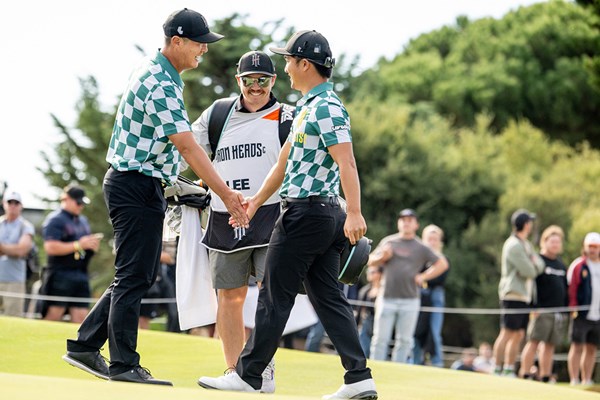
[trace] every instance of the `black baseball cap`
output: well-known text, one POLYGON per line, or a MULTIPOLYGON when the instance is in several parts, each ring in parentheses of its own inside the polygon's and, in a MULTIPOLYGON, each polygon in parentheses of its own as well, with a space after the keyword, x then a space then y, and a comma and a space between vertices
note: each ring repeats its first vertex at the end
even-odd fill
POLYGON ((270 57, 265 53, 261 51, 250 51, 242 55, 237 64, 237 74, 240 76, 244 76, 252 74, 261 74, 271 76, 275 76, 275 70, 274 65, 270 57))
POLYGON ((321 34, 313 30, 303 30, 294 34, 288 41, 285 48, 271 47, 269 48, 273 53, 282 55, 295 56, 307 59, 312 62, 323 66, 327 68, 333 68, 336 60, 332 57, 332 53, 327 39, 321 34))
POLYGON ((536 216, 534 213, 530 213, 527 209, 518 209, 512 214, 511 219, 511 224, 518 230, 523 229, 524 224, 530 221, 535 220, 536 216))
POLYGON ((401 210, 398 215, 398 218, 409 217, 411 217, 418 218, 417 214, 413 209, 407 208, 402 210, 401 210))
POLYGON ((81 187, 74 185, 67 185, 63 190, 63 197, 67 196, 71 198, 76 201, 78 205, 85 204, 90 204, 90 198, 86 197, 85 192, 81 187))
POLYGON ((206 19, 198 12, 184 8, 184 9, 173 12, 167 19, 163 26, 164 33, 166 37, 170 37, 177 36, 185 38, 201 43, 210 43, 215 42, 223 38, 224 36, 210 31, 206 19))

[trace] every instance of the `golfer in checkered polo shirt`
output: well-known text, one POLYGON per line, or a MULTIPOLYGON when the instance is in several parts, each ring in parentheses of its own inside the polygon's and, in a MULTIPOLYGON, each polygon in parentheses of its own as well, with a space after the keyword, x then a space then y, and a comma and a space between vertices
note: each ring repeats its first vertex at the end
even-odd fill
POLYGON ((183 82, 179 73, 197 67, 201 56, 208 51, 207 44, 220 40, 223 36, 210 31, 204 17, 195 11, 184 9, 170 15, 163 26, 165 38, 164 48, 153 57, 144 61, 132 74, 119 106, 106 160, 110 165, 103 182, 104 195, 114 231, 116 255, 114 280, 80 327, 76 340, 67 340, 67 353, 62 359, 73 365, 101 378, 116 381, 171 385, 171 382, 153 378, 147 369, 140 366, 140 357, 136 350, 141 300, 156 278, 161 251, 164 214, 167 206, 162 186, 175 184, 182 155, 192 168, 224 202, 232 217, 244 227, 249 223, 242 205, 242 195, 229 189, 216 172, 206 154, 195 142, 182 98, 183 82), (110 366, 109 368, 98 350, 109 340, 110 366))
POLYGON ((299 31, 289 40, 285 48, 270 48, 275 53, 284 55, 286 62, 285 70, 291 81, 291 87, 301 92, 304 96, 298 102, 290 136, 282 149, 277 162, 256 195, 247 200, 249 218, 278 189, 285 210, 277 222, 268 247, 264 284, 260 291, 254 329, 237 363, 236 371, 217 378, 201 377, 198 382, 204 388, 251 392, 260 390, 262 382, 261 374, 274 355, 300 286, 304 285, 306 292, 340 357, 345 370, 344 383, 336 393, 322 397, 326 399, 377 399, 377 391, 360 344, 352 310, 338 286, 340 254, 346 240, 355 243, 366 233, 367 226, 361 213, 359 180, 352 148, 349 117, 344 106, 333 90, 333 84, 328 82, 335 62, 327 41, 320 33, 313 31, 299 31), (347 215, 338 200, 340 181, 347 201, 347 215))

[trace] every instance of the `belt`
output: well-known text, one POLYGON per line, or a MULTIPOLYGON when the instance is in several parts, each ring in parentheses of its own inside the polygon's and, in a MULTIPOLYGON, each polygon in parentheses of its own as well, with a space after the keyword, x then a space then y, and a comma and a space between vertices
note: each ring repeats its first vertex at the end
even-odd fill
POLYGON ((340 204, 337 196, 310 196, 308 197, 300 198, 296 198, 286 197, 282 199, 282 207, 285 208, 289 207, 289 205, 293 203, 306 204, 312 204, 317 203, 334 205, 338 205, 340 204))

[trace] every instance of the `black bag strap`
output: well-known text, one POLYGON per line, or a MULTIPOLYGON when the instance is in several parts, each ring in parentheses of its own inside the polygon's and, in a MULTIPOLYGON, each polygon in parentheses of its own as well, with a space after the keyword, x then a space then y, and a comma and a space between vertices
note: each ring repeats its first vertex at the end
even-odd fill
POLYGON ((289 135, 295 112, 295 108, 292 106, 287 104, 281 103, 279 114, 279 135, 280 143, 283 147, 289 135))
POLYGON ((209 118, 208 127, 209 142, 211 149, 211 160, 214 159, 215 154, 221 135, 232 109, 237 101, 237 97, 230 97, 217 100, 214 104, 209 118))
MULTIPOLYGON (((236 96, 215 101, 208 122, 208 133, 211 150, 211 160, 214 159, 215 154, 218 144, 226 123, 237 100, 236 96)), ((295 108, 290 105, 282 103, 279 109, 279 134, 280 144, 283 146, 289 135, 295 112, 295 108)))

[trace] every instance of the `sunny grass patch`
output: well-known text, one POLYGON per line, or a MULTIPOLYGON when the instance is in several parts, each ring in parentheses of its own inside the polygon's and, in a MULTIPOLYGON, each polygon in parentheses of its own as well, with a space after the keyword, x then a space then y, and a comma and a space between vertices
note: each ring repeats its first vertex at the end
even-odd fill
MULTIPOLYGON (((77 325, 72 324, 4 317, 0 317, 0 391, 2 399, 89 400, 124 399, 162 400, 235 399, 287 400, 318 399, 324 394, 334 392, 342 382, 343 371, 338 356, 283 349, 276 353, 276 395, 264 395, 208 391, 195 384, 200 375, 217 376, 224 370, 220 344, 218 340, 179 334, 151 331, 140 331, 138 349, 142 357, 142 365, 150 369, 155 376, 174 381, 174 388, 134 384, 108 383, 70 366, 60 359, 65 350, 65 340, 76 336, 77 325)), ((560 385, 551 385, 521 380, 495 377, 481 374, 384 362, 370 362, 381 400, 463 400, 467 399, 480 400, 491 399, 572 400, 599 399, 597 394, 560 385)))

